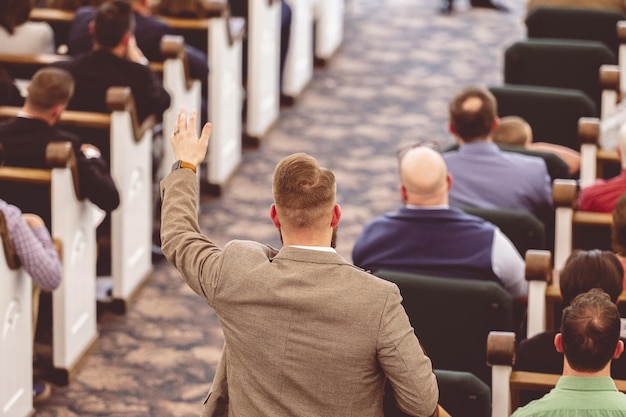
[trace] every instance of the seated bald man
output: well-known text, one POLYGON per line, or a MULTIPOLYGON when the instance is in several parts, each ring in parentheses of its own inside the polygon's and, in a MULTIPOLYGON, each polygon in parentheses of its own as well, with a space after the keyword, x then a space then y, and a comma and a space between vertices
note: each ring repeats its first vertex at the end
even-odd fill
POLYGON ((448 193, 452 185, 452 176, 448 173, 445 161, 439 153, 427 147, 414 147, 399 156, 400 171, 400 193, 404 206, 397 210, 383 215, 368 223, 356 241, 352 255, 354 264, 363 268, 374 271, 382 269, 444 277, 490 280, 500 283, 514 298, 527 296, 527 284, 525 278, 525 263, 510 240, 494 225, 448 205, 448 193))

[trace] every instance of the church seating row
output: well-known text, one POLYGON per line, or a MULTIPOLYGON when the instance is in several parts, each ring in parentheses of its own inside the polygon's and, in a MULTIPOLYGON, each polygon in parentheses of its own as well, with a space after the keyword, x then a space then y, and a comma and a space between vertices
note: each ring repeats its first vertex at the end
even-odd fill
MULTIPOLYGON (((111 272, 113 284, 111 309, 123 312, 151 273, 152 217, 152 200, 151 173, 152 117, 138 127, 130 88, 114 87, 108 91, 108 102, 111 109, 111 114, 65 111, 59 120, 60 126, 105 130, 111 138, 111 174, 119 189, 121 204, 111 215, 111 272)), ((38 213, 43 219, 49 219, 53 237, 65 236, 63 257, 64 271, 63 283, 60 289, 53 292, 53 366, 59 370, 61 384, 69 381, 71 370, 95 338, 96 274, 96 251, 95 228, 104 216, 99 209, 86 201, 77 201, 76 209, 71 209, 73 200, 77 200, 78 191, 69 192, 48 182, 45 189, 40 189, 36 192, 48 192, 51 199, 51 211, 43 214, 41 206, 28 207, 29 202, 19 200, 29 194, 23 191, 35 179, 42 177, 42 173, 32 169, 3 166, 0 170, 0 191, 4 199, 15 204, 24 211, 38 213), (74 272, 69 266, 76 263, 80 267, 74 272), (84 325, 86 336, 81 336, 80 330, 84 325), (81 302, 77 307, 71 307, 76 300, 81 302)), ((0 118, 14 117, 20 108, 0 107, 0 118)), ((49 178, 53 174, 49 173, 42 178, 49 178)))
POLYGON ((576 9, 561 7, 535 7, 529 13, 526 19, 528 39, 515 42, 504 51, 504 85, 490 87, 498 100, 500 116, 517 115, 526 119, 532 125, 535 140, 560 144, 576 150, 580 149, 577 132, 579 117, 600 117, 607 113, 616 103, 615 96, 607 95, 603 80, 597 76, 603 65, 615 65, 623 60, 622 47, 624 36, 624 17, 620 12, 612 11, 576 9))
MULTIPOLYGON (((23 195, 30 193, 46 193, 50 195, 51 205, 49 214, 34 210, 29 211, 51 219, 51 234, 55 242, 59 242, 62 271, 61 285, 52 293, 52 318, 53 326, 52 359, 58 381, 67 383, 73 370, 97 338, 96 315, 96 250, 95 229, 102 218, 96 207, 88 201, 79 199, 80 192, 77 167, 71 143, 50 143, 45 154, 49 168, 37 169, 0 166, 0 198, 11 201, 6 194, 15 192, 17 186, 23 195)), ((14 337, 24 337, 21 332, 27 333, 28 341, 19 347, 27 353, 19 352, 17 356, 5 355, 1 357, 22 362, 25 353, 32 367, 32 336, 30 306, 30 279, 26 281, 17 274, 13 283, 14 287, 11 291, 27 291, 28 302, 20 297, 3 306, 4 315, 3 324, 5 332, 15 333, 14 337), (10 328, 14 321, 20 321, 20 330, 10 328), (23 315, 27 322, 19 319, 23 315)), ((29 388, 24 394, 32 401, 32 377, 28 382, 29 388)), ((2 371, 3 378, 23 377, 2 371)), ((10 285, 4 279, 1 285, 10 285)), ((6 339, 7 344, 14 343, 6 339)), ((4 388, 1 395, 6 395, 4 388)))

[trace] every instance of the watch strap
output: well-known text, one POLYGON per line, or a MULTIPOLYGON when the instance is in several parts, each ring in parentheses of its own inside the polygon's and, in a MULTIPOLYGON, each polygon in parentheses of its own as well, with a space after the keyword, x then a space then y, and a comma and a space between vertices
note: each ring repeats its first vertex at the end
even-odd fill
POLYGON ((180 168, 186 168, 192 170, 195 174, 196 172, 196 166, 193 164, 185 161, 179 160, 174 163, 172 167, 172 171, 173 171, 180 168))

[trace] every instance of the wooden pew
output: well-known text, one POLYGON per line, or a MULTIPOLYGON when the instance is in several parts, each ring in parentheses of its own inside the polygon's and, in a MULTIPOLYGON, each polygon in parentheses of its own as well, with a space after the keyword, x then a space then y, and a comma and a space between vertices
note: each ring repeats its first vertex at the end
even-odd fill
POLYGON ((604 178, 605 169, 619 167, 621 163, 619 156, 616 150, 607 150, 601 149, 599 145, 601 128, 600 125, 600 119, 596 118, 584 117, 579 119, 578 126, 578 130, 581 146, 580 151, 581 155, 580 174, 580 186, 583 188, 587 186, 592 185, 597 178, 604 178))
MULTIPOLYGON (((164 139, 162 152, 163 156, 162 163, 159 169, 159 179, 167 174, 175 161, 169 142, 169 135, 174 129, 174 124, 179 110, 184 107, 190 111, 201 107, 201 84, 199 80, 192 80, 189 75, 186 53, 184 47, 184 38, 180 36, 166 35, 161 42, 161 50, 166 59, 162 62, 153 62, 149 65, 155 72, 161 75, 164 87, 171 96, 171 107, 164 113, 163 118, 164 139)), ((54 62, 71 59, 68 55, 49 55, 45 54, 31 55, 0 54, 0 61, 14 77, 20 77, 23 83, 27 83, 28 79, 39 69, 54 62)), ((200 128, 200 122, 198 118, 198 128, 200 128)))
POLYGON ((601 120, 607 120, 616 110, 617 106, 621 99, 622 95, 619 88, 620 78, 620 68, 616 65, 602 65, 600 68, 600 82, 602 90, 601 101, 600 118, 592 117, 583 117, 579 119, 578 126, 578 134, 580 142, 580 152, 581 156, 580 173, 580 187, 585 187, 592 184, 598 178, 602 178, 605 166, 620 166, 620 161, 617 152, 613 148, 612 150, 602 149, 600 141, 601 129, 601 120))
MULTIPOLYGON (((87 128, 107 131, 110 138, 110 166, 111 174, 118 188, 121 204, 111 215, 111 267, 113 284, 111 309, 124 313, 134 297, 152 271, 151 251, 152 241, 152 128, 155 118, 149 117, 140 127, 137 121, 130 87, 110 87, 107 96, 107 102, 112 113, 97 113, 73 111, 63 111, 59 121, 61 127, 87 128)), ((0 118, 14 117, 20 109, 12 107, 0 107, 0 118)))
POLYGON ((2 320, 0 343, 0 396, 0 417, 23 417, 32 415, 33 411, 32 388, 33 370, 32 366, 33 356, 33 339, 31 307, 32 284, 29 275, 21 268, 13 248, 13 244, 6 226, 4 215, 0 211, 0 238, 2 242, 0 247, 0 309, 2 320))
MULTIPOLYGON (((61 243, 62 281, 59 288, 52 293, 53 323, 53 338, 52 342, 54 375, 54 380, 59 384, 66 385, 80 362, 97 338, 95 289, 96 285, 96 248, 95 229, 100 220, 96 207, 86 200, 79 200, 79 184, 77 167, 71 143, 50 143, 47 149, 46 158, 50 169, 38 169, 1 166, 0 171, 0 196, 10 203, 18 185, 21 193, 49 191, 51 200, 51 213, 36 213, 46 217, 51 217, 52 237, 61 243)), ((29 380, 27 396, 32 400, 32 380, 29 380)), ((28 345, 32 345, 32 332, 29 327, 29 341, 28 345)), ((30 309, 25 313, 27 320, 31 320, 30 309)), ((32 351, 28 356, 32 367, 32 351)), ((30 282, 28 288, 30 293, 30 282)))
POLYGON ((610 246, 609 234, 612 223, 612 215, 608 213, 599 213, 579 211, 574 209, 574 205, 578 197, 578 188, 575 180, 555 180, 553 184, 553 199, 555 207, 555 255, 554 266, 557 271, 561 270, 575 243, 576 234, 575 233, 577 228, 593 227, 597 231, 606 233, 607 241, 603 241, 604 246, 610 246))
POLYGON ((246 137, 256 143, 263 138, 278 119, 280 104, 279 69, 280 59, 280 39, 281 5, 280 0, 248 0, 249 10, 248 33, 247 87, 246 85, 247 103, 246 137))
MULTIPOLYGON (((174 29, 182 33, 189 32, 205 32, 208 40, 208 58, 211 70, 208 77, 208 112, 207 119, 213 123, 212 137, 207 158, 206 187, 210 193, 219 194, 241 162, 241 146, 242 130, 241 107, 243 101, 241 82, 241 48, 245 25, 244 19, 230 17, 227 3, 223 0, 205 1, 205 5, 211 16, 207 19, 181 19, 158 17, 174 29)), ((34 8, 30 16, 31 20, 47 22, 58 26, 71 24, 74 13, 55 9, 34 8)), ((180 102, 187 103, 189 96, 193 95, 193 87, 182 95, 180 102)), ((169 76, 164 75, 164 84, 170 93, 169 87, 174 87, 179 81, 169 84, 169 76)), ((179 102, 178 98, 172 97, 172 105, 170 109, 174 115, 179 111, 174 106, 174 102, 179 102)), ((160 70, 161 64, 151 63, 152 69, 160 70)), ((170 131, 165 130, 165 140, 169 139, 170 131)), ((163 63, 162 68, 175 66, 163 63)), ((160 47, 169 49, 171 47, 162 45, 160 47)), ((169 152, 168 143, 164 151, 169 152)), ((168 115, 166 111, 164 122, 168 115)))
POLYGON ((313 4, 311 0, 286 0, 292 10, 292 25, 289 46, 286 59, 283 79, 282 94, 287 99, 288 104, 292 104, 312 79, 314 62, 313 61, 313 4))
POLYGON ((316 63, 325 67, 332 56, 337 50, 341 44, 343 39, 345 0, 313 0, 315 5, 315 19, 316 23, 315 40, 315 51, 314 51, 316 63))
POLYGON ((242 156, 242 121, 241 117, 242 101, 241 71, 242 41, 245 24, 244 19, 228 17, 228 5, 224 2, 221 7, 215 10, 215 15, 207 19, 184 19, 159 17, 172 28, 180 32, 204 32, 208 38, 208 57, 211 67, 208 78, 208 120, 212 122, 213 128, 207 159, 207 170, 205 179, 210 191, 219 194, 240 164, 242 156))
MULTIPOLYGON (((546 392, 553 388, 561 375, 511 370, 515 360, 515 334, 511 332, 490 332, 487 341, 487 362, 492 368, 492 417, 509 417, 520 405, 520 392, 527 390, 546 392)), ((626 380, 614 380, 619 391, 626 393, 626 380)))
MULTIPOLYGON (((172 165, 175 161, 172 148, 169 142, 170 135, 174 130, 176 120, 179 110, 185 107, 190 113, 193 109, 200 111, 201 105, 201 81, 190 79, 184 40, 183 36, 166 35, 161 41, 161 50, 165 58, 164 63, 150 63, 151 68, 157 73, 161 73, 164 87, 171 96, 171 106, 163 113, 163 155, 159 172, 159 178, 165 177, 170 171, 172 165)), ((198 117, 197 130, 201 128, 200 121, 198 117)))

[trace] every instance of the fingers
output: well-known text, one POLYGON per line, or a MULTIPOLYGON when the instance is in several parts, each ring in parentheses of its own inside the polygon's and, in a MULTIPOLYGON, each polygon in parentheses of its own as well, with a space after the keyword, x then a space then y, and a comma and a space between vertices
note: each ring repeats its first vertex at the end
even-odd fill
POLYGON ((198 111, 194 110, 191 115, 189 119, 189 126, 195 131, 197 124, 197 112, 198 111))
POLYGON ((208 145, 209 140, 212 130, 212 124, 210 123, 206 123, 203 128, 201 133, 200 142, 206 146, 207 143, 208 145))

